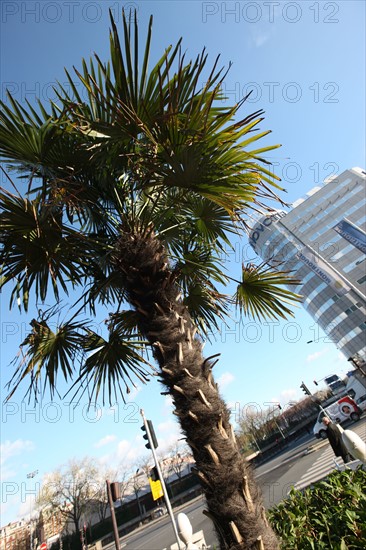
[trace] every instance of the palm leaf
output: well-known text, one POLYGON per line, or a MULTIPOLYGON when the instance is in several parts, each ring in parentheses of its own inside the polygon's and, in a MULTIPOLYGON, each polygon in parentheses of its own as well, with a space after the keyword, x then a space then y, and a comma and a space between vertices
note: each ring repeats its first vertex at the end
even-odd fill
POLYGON ((227 296, 220 293, 212 285, 204 284, 199 281, 195 281, 187 288, 185 297, 183 301, 187 307, 192 318, 200 333, 209 339, 210 334, 220 330, 218 322, 219 319, 223 320, 228 311, 228 303, 227 296))
POLYGON ((7 387, 12 387, 7 399, 11 397, 25 378, 32 377, 27 393, 34 394, 35 400, 39 392, 44 392, 47 386, 52 397, 57 390, 58 383, 57 376, 61 374, 66 382, 73 378, 75 361, 80 349, 81 333, 85 323, 68 322, 57 326, 56 330, 52 330, 47 322, 48 316, 40 320, 33 319, 30 324, 32 329, 21 345, 20 351, 15 361, 17 365, 14 374, 7 387), (42 389, 41 387, 42 375, 45 377, 42 389))
POLYGON ((284 319, 289 315, 293 315, 292 311, 284 304, 294 303, 302 301, 302 297, 299 295, 283 288, 284 285, 298 285, 299 281, 290 277, 288 273, 280 271, 273 272, 269 267, 262 264, 258 266, 253 264, 242 265, 242 279, 239 283, 234 298, 236 305, 241 313, 248 315, 257 320, 262 320, 266 318, 275 319, 281 318, 284 319))
POLYGON ((86 391, 90 402, 96 402, 102 392, 102 399, 104 404, 107 396, 110 405, 122 395, 123 400, 125 393, 130 393, 131 386, 136 387, 131 375, 136 376, 143 384, 149 380, 148 376, 156 370, 143 357, 144 344, 125 334, 120 330, 121 326, 110 327, 108 340, 90 329, 86 329, 86 335, 82 342, 83 349, 88 356, 81 367, 79 376, 75 381, 71 389, 77 387, 74 397, 79 394, 80 398, 86 391), (122 381, 125 387, 120 386, 122 381))
POLYGON ((15 282, 11 298, 11 305, 15 298, 22 301, 26 311, 28 307, 28 297, 30 289, 35 285, 35 292, 43 302, 47 296, 49 281, 51 283, 56 302, 60 296, 60 287, 67 294, 69 281, 78 279, 82 273, 81 267, 75 261, 74 254, 75 238, 78 242, 78 232, 65 228, 62 224, 61 211, 59 207, 45 204, 38 195, 33 201, 5 192, 0 193, 0 199, 3 210, 0 215, 0 225, 1 233, 0 242, 2 246, 0 253, 0 271, 3 277, 2 285, 10 281, 15 282))

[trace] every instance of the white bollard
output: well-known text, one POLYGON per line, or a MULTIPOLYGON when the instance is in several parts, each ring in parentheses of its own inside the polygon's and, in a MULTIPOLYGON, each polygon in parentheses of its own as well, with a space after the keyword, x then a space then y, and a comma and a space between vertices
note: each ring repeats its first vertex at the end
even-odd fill
POLYGON ((179 513, 177 517, 178 531, 179 537, 186 545, 186 550, 199 550, 197 546, 193 542, 193 529, 189 519, 187 515, 183 513, 179 513))
POLYGON ((344 443, 348 451, 354 458, 359 460, 365 464, 366 464, 366 444, 356 433, 351 430, 345 430, 340 426, 338 425, 339 430, 341 431, 343 443, 344 443))
MULTIPOLYGON (((195 533, 193 533, 193 529, 189 519, 187 515, 183 513, 179 513, 177 517, 178 530, 179 538, 185 545, 185 550, 202 550, 206 548, 205 538, 202 530, 195 533)), ((177 550, 178 545, 176 543, 170 546, 170 550, 177 550)))

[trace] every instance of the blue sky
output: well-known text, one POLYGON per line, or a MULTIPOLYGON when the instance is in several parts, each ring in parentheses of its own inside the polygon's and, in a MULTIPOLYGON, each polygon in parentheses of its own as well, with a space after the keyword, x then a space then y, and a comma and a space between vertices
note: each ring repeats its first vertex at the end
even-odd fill
MULTIPOLYGON (((154 15, 152 59, 156 60, 166 46, 182 37, 187 56, 193 58, 205 47, 212 62, 219 53, 223 64, 234 63, 223 84, 229 103, 237 102, 252 88, 252 95, 243 108, 243 115, 264 108, 266 115, 262 128, 272 130, 267 143, 281 143, 282 147, 271 154, 271 160, 287 191, 285 198, 290 203, 330 175, 355 166, 365 167, 365 5, 363 1, 313 2, 238 2, 164 1, 122 2, 115 0, 66 2, 62 1, 3 1, 1 5, 1 97, 5 101, 5 89, 9 87, 16 99, 34 101, 36 94, 44 100, 55 98, 51 87, 56 80, 65 83, 63 68, 80 67, 81 57, 91 57, 95 51, 104 60, 108 54, 108 7, 112 10, 119 22, 122 8, 137 7, 141 33, 146 27, 150 14, 154 15)), ((178 430, 168 398, 160 395, 161 389, 154 380, 149 385, 137 388, 129 397, 128 403, 88 410, 86 401, 75 408, 58 399, 53 405, 47 395, 35 410, 22 399, 22 393, 16 394, 9 403, 3 404, 1 421, 2 501, 1 525, 29 513, 34 483, 70 458, 88 455, 104 463, 124 462, 133 466, 144 453, 139 409, 143 408, 147 417, 153 420, 161 448, 177 439, 178 430), (25 474, 39 469, 39 475, 31 482, 25 474)), ((228 327, 223 326, 221 334, 215 334, 205 348, 207 354, 222 353, 214 372, 224 397, 238 417, 253 402, 264 408, 272 401, 286 403, 302 397, 299 385, 303 380, 315 391, 312 381, 334 372, 345 375, 350 366, 333 344, 324 342, 314 322, 300 307, 292 320, 278 324, 257 325, 248 319, 243 326, 234 312, 228 327), (305 342, 319 339, 311 345, 305 342)), ((7 311, 9 293, 5 290, 1 296, 1 381, 2 399, 6 394, 4 386, 11 376, 10 364, 27 332, 27 315, 7 311)), ((232 273, 238 273, 242 259, 250 259, 251 250, 243 243, 235 243, 235 250, 227 264, 232 273)), ((8 185, 3 175, 1 185, 8 185)))

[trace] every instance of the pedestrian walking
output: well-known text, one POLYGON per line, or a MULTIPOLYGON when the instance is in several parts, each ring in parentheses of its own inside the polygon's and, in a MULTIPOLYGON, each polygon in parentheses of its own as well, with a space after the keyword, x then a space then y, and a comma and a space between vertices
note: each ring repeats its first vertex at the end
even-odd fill
POLYGON ((332 422, 328 416, 324 416, 322 420, 323 424, 326 426, 328 439, 331 446, 336 457, 341 456, 345 464, 353 460, 342 440, 342 435, 336 424, 332 422))

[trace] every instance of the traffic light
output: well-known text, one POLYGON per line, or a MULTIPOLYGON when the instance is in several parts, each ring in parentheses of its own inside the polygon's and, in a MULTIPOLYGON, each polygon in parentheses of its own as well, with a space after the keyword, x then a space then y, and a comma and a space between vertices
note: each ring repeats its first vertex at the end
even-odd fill
POLYGON ((318 386, 318 382, 315 380, 313 380, 313 383, 317 386, 318 386))
POLYGON ((158 471, 156 466, 154 466, 150 471, 150 477, 152 480, 153 481, 158 481, 159 479, 158 471))
POLYGON ((146 420, 147 427, 146 429, 145 423, 141 428, 141 430, 146 432, 143 436, 144 439, 147 440, 147 444, 144 446, 148 449, 152 449, 151 448, 150 440, 151 437, 151 442, 155 450, 158 446, 158 444, 157 440, 151 420, 146 420), (148 428, 150 435, 150 439, 147 431, 147 430, 148 428))
POLYGON ((119 499, 121 498, 120 483, 116 482, 114 482, 110 484, 111 494, 113 502, 115 502, 119 499))
POLYGON ((309 389, 307 387, 303 381, 301 385, 300 386, 300 387, 306 395, 311 395, 311 393, 309 389))

